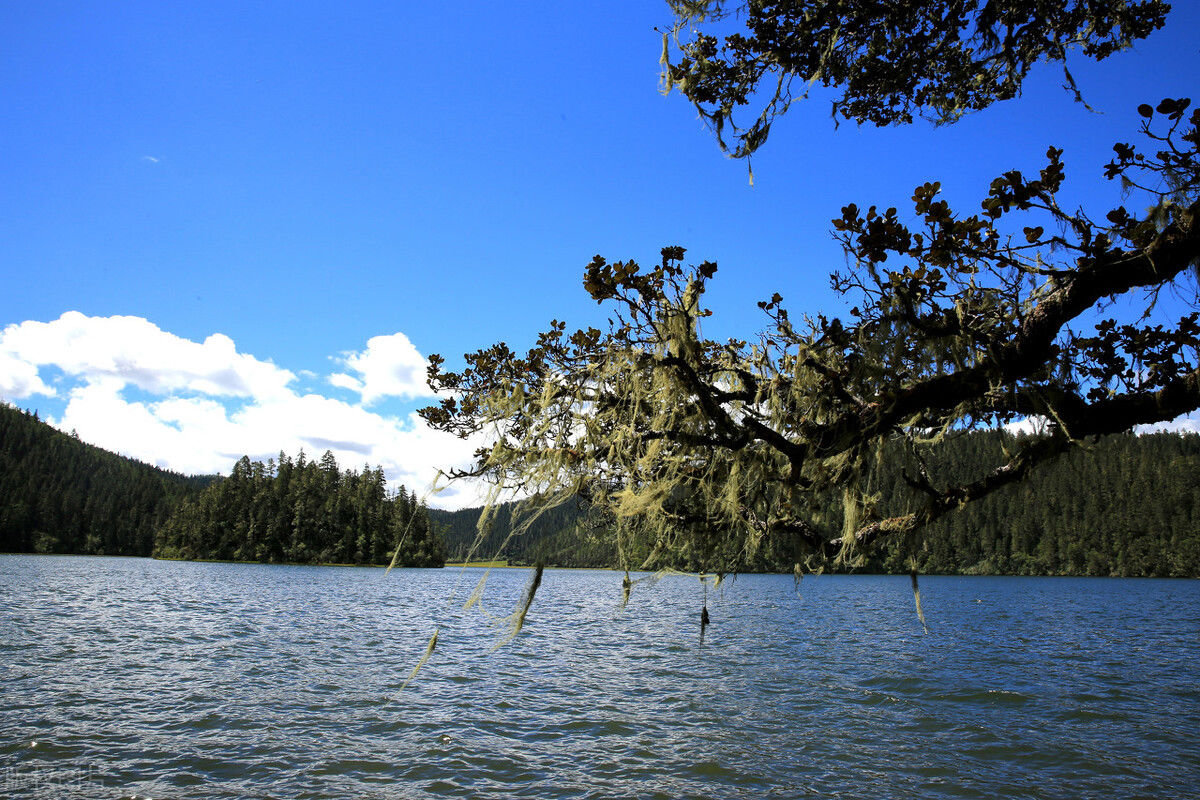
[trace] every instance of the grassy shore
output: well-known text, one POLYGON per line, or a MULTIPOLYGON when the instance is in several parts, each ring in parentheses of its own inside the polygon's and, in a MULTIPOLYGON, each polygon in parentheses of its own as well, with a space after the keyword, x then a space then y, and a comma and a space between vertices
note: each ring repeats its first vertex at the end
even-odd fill
POLYGON ((444 566, 448 568, 455 567, 471 567, 494 568, 508 568, 510 565, 507 559, 493 560, 458 562, 447 561, 444 566))

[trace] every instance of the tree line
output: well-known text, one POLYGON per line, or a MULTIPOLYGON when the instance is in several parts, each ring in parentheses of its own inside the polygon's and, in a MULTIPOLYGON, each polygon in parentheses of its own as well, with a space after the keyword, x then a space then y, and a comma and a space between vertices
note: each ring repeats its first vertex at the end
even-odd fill
POLYGON ((381 469, 341 472, 331 452, 312 462, 302 452, 295 460, 284 454, 263 464, 242 457, 229 477, 181 475, 103 450, 51 427, 34 414, 0 403, 0 552, 141 556, 274 562, 388 564, 400 544, 399 566, 440 566, 443 562, 441 540, 431 531, 426 507, 405 487, 389 491, 381 469))

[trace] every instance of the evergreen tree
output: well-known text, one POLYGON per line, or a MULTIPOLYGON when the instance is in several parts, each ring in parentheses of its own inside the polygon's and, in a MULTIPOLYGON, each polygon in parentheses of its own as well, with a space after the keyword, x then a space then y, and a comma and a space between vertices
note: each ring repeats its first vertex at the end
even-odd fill
POLYGON ((162 557, 312 563, 390 564, 395 554, 397 566, 441 566, 444 562, 442 543, 430 528, 427 509, 402 486, 389 495, 381 468, 341 472, 332 453, 327 451, 318 462, 307 461, 302 451, 294 462, 282 452, 274 469, 243 456, 226 479, 204 491, 194 502, 185 503, 163 526, 154 553, 162 557))

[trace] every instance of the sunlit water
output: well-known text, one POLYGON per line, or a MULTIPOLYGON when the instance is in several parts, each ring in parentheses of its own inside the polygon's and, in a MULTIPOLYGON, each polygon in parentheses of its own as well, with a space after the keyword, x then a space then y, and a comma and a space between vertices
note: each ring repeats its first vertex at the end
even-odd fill
POLYGON ((461 609, 482 572, 470 570, 383 570, 159 562, 140 559, 0 556, 0 797, 107 798, 412 798, 445 797, 609 798, 1028 797, 1063 798, 1196 797, 1200 791, 1200 581, 928 577, 921 584, 929 634, 916 618, 907 578, 859 577, 743 577, 707 594, 712 623, 701 640, 702 585, 692 576, 636 585, 628 608, 620 610, 620 577, 606 572, 548 571, 521 635, 494 651, 503 631, 488 620, 512 612, 530 575, 513 569, 492 572, 481 608, 461 609), (439 645, 412 684, 401 688, 437 628, 439 645))

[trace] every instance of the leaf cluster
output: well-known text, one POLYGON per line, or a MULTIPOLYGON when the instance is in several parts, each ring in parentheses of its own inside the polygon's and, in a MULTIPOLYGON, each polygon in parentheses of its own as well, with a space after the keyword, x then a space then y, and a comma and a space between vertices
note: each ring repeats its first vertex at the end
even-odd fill
POLYGON ((950 4, 869 0, 749 0, 669 0, 676 20, 664 36, 662 81, 665 92, 676 89, 685 95, 715 132, 723 150, 735 157, 749 157, 766 139, 775 120, 813 84, 838 88, 841 93, 832 103, 832 116, 879 126, 911 122, 918 116, 942 124, 1019 94, 1026 75, 1038 61, 1063 62, 1065 85, 1081 99, 1064 61, 1072 49, 1098 61, 1129 47, 1162 26, 1170 6, 1160 0, 1075 0, 1053 4, 1031 0, 967 0, 950 4), (760 109, 747 125, 735 120, 739 108, 756 105, 760 109))

